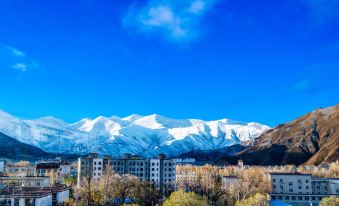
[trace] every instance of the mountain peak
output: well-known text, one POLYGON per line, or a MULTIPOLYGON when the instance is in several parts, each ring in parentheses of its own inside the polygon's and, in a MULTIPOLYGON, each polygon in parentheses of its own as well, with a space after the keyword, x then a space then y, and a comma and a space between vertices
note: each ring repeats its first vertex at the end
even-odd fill
POLYGON ((132 114, 132 115, 122 118, 123 120, 128 121, 134 121, 138 119, 143 117, 143 116, 136 114, 132 114))
POLYGON ((243 124, 236 124, 237 122, 226 119, 214 121, 206 121, 194 119, 174 119, 155 114, 144 116, 134 114, 124 118, 99 116, 94 119, 86 118, 72 124, 67 123, 53 117, 43 117, 39 119, 31 120, 22 120, 4 113, 0 118, 0 131, 24 143, 30 144, 49 152, 78 153, 98 152, 104 154, 109 154, 117 156, 127 152, 131 152, 144 156, 152 156, 162 153, 173 156, 193 150, 221 148, 230 145, 238 143, 241 141, 255 138, 267 129, 266 127, 260 127, 243 124), (16 118, 13 120, 8 117, 16 118))

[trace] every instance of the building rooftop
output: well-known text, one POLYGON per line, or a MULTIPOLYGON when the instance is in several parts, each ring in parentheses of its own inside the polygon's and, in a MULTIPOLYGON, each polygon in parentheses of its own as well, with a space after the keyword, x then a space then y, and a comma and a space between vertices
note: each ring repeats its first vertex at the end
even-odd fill
POLYGON ((311 176, 311 174, 305 174, 297 172, 271 172, 268 174, 273 175, 289 175, 304 176, 311 176))
POLYGON ((228 178, 239 179, 239 177, 235 176, 223 176, 223 178, 228 178))
POLYGON ((55 162, 50 162, 48 163, 41 163, 37 164, 36 168, 39 169, 58 169, 60 166, 60 164, 55 162))

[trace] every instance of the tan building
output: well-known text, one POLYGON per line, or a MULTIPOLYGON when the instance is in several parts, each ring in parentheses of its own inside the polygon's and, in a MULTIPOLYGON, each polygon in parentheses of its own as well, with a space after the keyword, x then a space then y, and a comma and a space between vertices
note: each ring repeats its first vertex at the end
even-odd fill
POLYGON ((8 162, 7 163, 4 168, 4 174, 8 176, 35 176, 36 170, 36 166, 29 163, 30 162, 25 161, 21 161, 16 163, 8 162))
POLYGON ((0 185, 7 186, 12 186, 29 187, 46 187, 50 186, 50 181, 49 177, 29 177, 11 176, 4 176, 0 177, 0 185))
POLYGON ((60 167, 60 164, 55 162, 48 162, 46 163, 41 163, 37 164, 36 169, 36 176, 41 177, 49 177, 50 181, 51 186, 52 185, 56 183, 60 183, 62 182, 62 178, 60 177, 58 172, 60 167))

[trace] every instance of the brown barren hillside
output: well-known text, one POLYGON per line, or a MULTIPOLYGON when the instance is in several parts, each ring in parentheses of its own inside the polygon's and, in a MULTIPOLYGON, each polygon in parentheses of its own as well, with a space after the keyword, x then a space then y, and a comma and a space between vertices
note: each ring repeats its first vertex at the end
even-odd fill
POLYGON ((254 145, 237 154, 238 158, 242 159, 249 164, 267 165, 282 164, 318 164, 324 161, 331 162, 339 160, 339 104, 335 106, 322 109, 318 109, 299 118, 291 122, 280 125, 273 129, 267 131, 259 137, 254 145))

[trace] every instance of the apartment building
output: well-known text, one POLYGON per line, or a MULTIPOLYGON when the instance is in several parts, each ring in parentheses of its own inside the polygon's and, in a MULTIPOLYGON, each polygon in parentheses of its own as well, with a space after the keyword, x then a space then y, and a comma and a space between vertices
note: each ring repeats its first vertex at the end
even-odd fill
POLYGON ((338 195, 339 193, 339 179, 337 178, 312 178, 312 188, 313 194, 321 194, 334 195, 338 195))
POLYGON ((96 179, 100 178, 104 171, 106 167, 110 167, 114 172, 121 175, 128 174, 133 175, 137 177, 141 180, 153 182, 155 186, 164 190, 165 191, 171 191, 175 190, 175 181, 176 177, 175 168, 175 160, 167 159, 165 155, 159 155, 157 159, 143 159, 139 157, 128 154, 124 154, 124 158, 117 159, 107 156, 101 158, 96 154, 89 154, 88 157, 78 159, 78 187, 84 177, 90 177, 96 179))
POLYGON ((15 163, 11 162, 7 162, 7 163, 4 167, 4 173, 8 176, 35 176, 36 172, 36 166, 26 161, 22 161, 15 163))
POLYGON ((59 185, 60 186, 46 187, 20 187, 12 186, 4 187, 0 188, 0 205, 31 206, 54 206, 65 205, 62 203, 69 198, 69 188, 59 185))
POLYGON ((235 185, 239 183, 240 183, 240 178, 236 176, 223 176, 222 179, 222 186, 225 190, 226 189, 235 185))
POLYGON ((104 159, 99 157, 98 155, 94 153, 90 153, 88 157, 82 157, 78 159, 78 186, 80 186, 80 184, 83 179, 83 178, 88 177, 95 179, 97 179, 103 174, 104 168, 103 170, 103 165, 104 159))
POLYGON ((294 206, 303 206, 307 205, 318 206, 322 198, 334 195, 337 196, 339 195, 339 184, 338 179, 314 178, 309 174, 293 173, 269 173, 272 185, 272 192, 270 195, 272 200, 279 200, 287 203, 294 206))
POLYGON ((50 184, 61 183, 62 181, 61 177, 59 177, 58 171, 60 167, 60 164, 56 162, 46 162, 42 163, 38 163, 36 167, 36 176, 41 177, 49 177, 50 179, 50 184))
POLYGON ((11 176, 1 176, 0 179, 0 186, 10 186, 29 187, 46 187, 50 186, 50 181, 49 177, 32 177, 34 176, 29 177, 11 176))
POLYGON ((4 161, 0 161, 0 174, 3 174, 4 172, 4 161))

